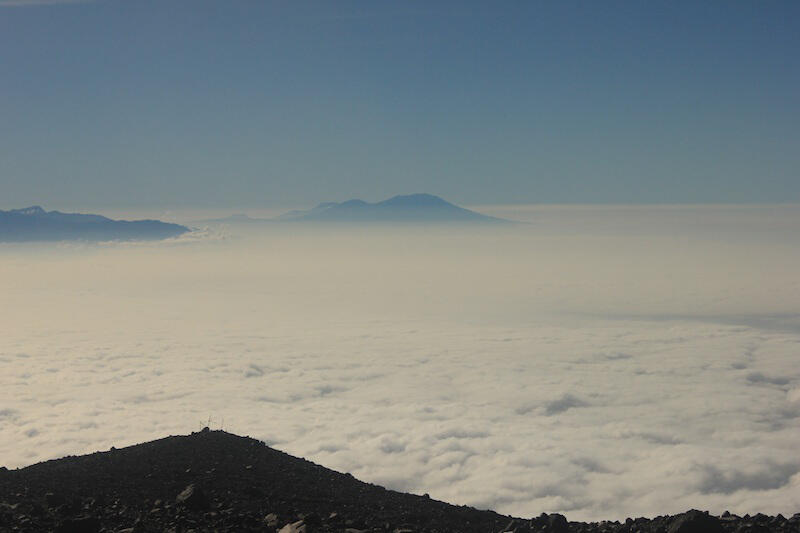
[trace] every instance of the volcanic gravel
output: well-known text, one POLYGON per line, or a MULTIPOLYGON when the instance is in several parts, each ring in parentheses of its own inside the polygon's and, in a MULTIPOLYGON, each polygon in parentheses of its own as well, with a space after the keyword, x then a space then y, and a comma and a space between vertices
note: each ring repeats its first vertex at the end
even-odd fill
POLYGON ((761 515, 739 517, 727 513, 719 517, 693 510, 680 515, 593 523, 569 522, 560 514, 545 514, 529 519, 515 518, 464 506, 455 506, 423 496, 400 493, 373 485, 267 447, 263 442, 223 432, 206 430, 186 436, 174 436, 121 449, 50 461, 15 470, 0 469, 0 531, 79 533, 116 532, 120 533, 213 531, 228 532, 263 531, 286 533, 339 532, 531 532, 539 531, 562 532, 690 533, 697 532, 800 532, 800 512, 791 517, 761 515))

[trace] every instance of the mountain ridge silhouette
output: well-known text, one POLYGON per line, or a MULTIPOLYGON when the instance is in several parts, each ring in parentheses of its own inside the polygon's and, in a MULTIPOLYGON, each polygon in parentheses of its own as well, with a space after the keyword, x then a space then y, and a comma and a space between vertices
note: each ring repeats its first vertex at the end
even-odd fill
POLYGON ((56 210, 48 211, 38 205, 0 212, 0 242, 31 242, 75 240, 92 241, 123 240, 158 240, 177 236, 190 231, 186 226, 150 219, 130 221, 124 220, 115 220, 101 215, 78 213, 64 213, 56 210))
POLYGON ((425 192, 406 195, 398 195, 379 202, 370 203, 360 199, 352 199, 341 202, 324 202, 309 210, 294 210, 279 216, 274 220, 290 222, 422 222, 456 222, 509 223, 510 221, 482 214, 453 204, 437 196, 425 192))

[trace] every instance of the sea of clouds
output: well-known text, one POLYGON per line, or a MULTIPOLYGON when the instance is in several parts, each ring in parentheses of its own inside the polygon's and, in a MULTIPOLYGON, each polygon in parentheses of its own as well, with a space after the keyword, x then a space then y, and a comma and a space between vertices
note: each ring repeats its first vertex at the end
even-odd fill
POLYGON ((260 438, 274 447, 388 487, 525 517, 559 511, 574 519, 609 519, 680 512, 689 508, 791 514, 800 510, 800 242, 800 207, 550 207, 484 208, 491 214, 525 220, 530 224, 493 228, 317 228, 291 225, 221 226, 177 241, 136 245, 0 245, 0 464, 17 467, 68 454, 81 454, 197 430, 206 425, 260 438))

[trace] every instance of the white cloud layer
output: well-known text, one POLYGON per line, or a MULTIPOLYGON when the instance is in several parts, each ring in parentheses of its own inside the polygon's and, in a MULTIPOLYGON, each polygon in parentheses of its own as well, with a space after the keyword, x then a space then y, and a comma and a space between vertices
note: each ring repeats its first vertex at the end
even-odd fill
POLYGON ((278 448, 389 487, 522 516, 561 511, 574 520, 674 513, 696 506, 714 511, 792 513, 800 506, 800 365, 800 286, 796 274, 800 248, 792 230, 800 221, 798 208, 690 208, 684 209, 538 208, 525 211, 531 226, 489 230, 313 230, 288 226, 244 233, 233 227, 231 238, 142 246, 2 246, 0 259, 0 462, 10 467, 196 430, 206 423, 265 440, 278 448))

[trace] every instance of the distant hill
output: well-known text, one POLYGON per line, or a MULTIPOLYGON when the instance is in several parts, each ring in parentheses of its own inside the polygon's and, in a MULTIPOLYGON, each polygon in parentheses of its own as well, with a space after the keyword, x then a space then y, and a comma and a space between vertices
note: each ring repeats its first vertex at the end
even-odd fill
POLYGON ((429 497, 397 492, 359 481, 350 474, 340 473, 268 447, 260 441, 206 428, 187 436, 173 436, 124 448, 48 461, 15 470, 0 467, 0 531, 42 531, 99 533, 103 531, 131 532, 186 531, 310 533, 336 532, 459 533, 511 532, 520 533, 630 533, 653 533, 800 532, 800 512, 790 518, 760 514, 742 517, 726 512, 719 518, 694 509, 679 515, 598 523, 570 522, 562 514, 543 514, 527 519, 501 515, 492 511, 448 504, 429 497))
POLYGON ((4 211, 0 210, 0 242, 54 241, 73 240, 96 241, 119 240, 157 240, 176 236, 189 231, 185 226, 153 220, 144 220, 132 221, 114 220, 100 215, 67 213, 56 211, 45 211, 40 205, 26 208, 4 211))
POLYGON ((439 197, 428 194, 399 195, 377 203, 369 203, 358 199, 354 199, 339 203, 331 202, 323 203, 310 210, 302 211, 291 211, 280 216, 275 220, 284 221, 328 222, 419 222, 432 223, 455 222, 503 223, 509 221, 481 214, 450 203, 439 197))
POLYGON ((224 432, 206 430, 186 436, 173 436, 125 448, 45 462, 17 470, 0 469, 0 531, 48 531, 65 532, 136 531, 149 532, 162 531, 277 532, 291 533, 378 531, 441 532, 482 532, 501 531, 513 518, 493 512, 451 505, 428 497, 401 493, 359 481, 350 475, 337 472, 268 447, 262 442, 224 432))

